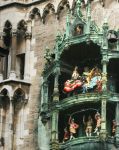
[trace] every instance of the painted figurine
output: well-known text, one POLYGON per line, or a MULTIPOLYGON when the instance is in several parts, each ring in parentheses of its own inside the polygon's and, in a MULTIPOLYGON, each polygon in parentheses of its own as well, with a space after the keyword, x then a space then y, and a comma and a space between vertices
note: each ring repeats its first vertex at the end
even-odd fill
POLYGON ((89 120, 85 121, 85 115, 83 118, 83 122, 86 127, 85 132, 86 132, 86 136, 89 137, 91 137, 92 134, 92 130, 93 120, 92 118, 89 114, 88 119, 89 120))
POLYGON ((96 88, 97 91, 100 92, 102 91, 102 82, 101 78, 102 80, 101 73, 101 72, 99 68, 98 67, 94 67, 91 71, 88 71, 85 73, 86 72, 82 73, 87 75, 85 75, 86 81, 83 85, 83 92, 84 94, 87 90, 88 92, 88 89, 92 89, 96 88))
POLYGON ((80 80, 80 76, 78 72, 78 68, 77 65, 74 69, 73 73, 72 74, 71 80, 67 80, 64 84, 64 92, 68 93, 73 91, 79 87, 82 86, 82 81, 80 80))
POLYGON ((75 123, 73 118, 70 117, 69 120, 69 126, 70 136, 70 140, 75 138, 76 131, 79 127, 79 125, 75 123))
POLYGON ((72 80, 77 80, 80 76, 79 77, 78 67, 76 65, 72 74, 72 80))
POLYGON ((95 114, 96 126, 94 133, 97 133, 98 136, 101 128, 101 117, 99 112, 98 112, 95 114))
POLYGON ((69 141, 69 132, 66 126, 64 129, 64 134, 63 143, 67 141, 68 139, 69 141))
POLYGON ((76 34, 80 35, 81 33, 82 35, 82 30, 80 26, 78 25, 76 28, 76 34))
POLYGON ((115 120, 113 120, 112 123, 112 137, 116 136, 115 135, 115 131, 116 131, 117 124, 115 120))

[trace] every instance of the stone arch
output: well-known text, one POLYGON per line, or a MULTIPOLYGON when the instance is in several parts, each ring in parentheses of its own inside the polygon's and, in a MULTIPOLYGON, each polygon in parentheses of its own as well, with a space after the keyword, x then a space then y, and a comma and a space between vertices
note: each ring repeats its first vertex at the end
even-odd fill
POLYGON ((17 37, 20 39, 18 41, 24 40, 23 39, 25 35, 25 33, 27 29, 27 25, 26 21, 22 20, 18 22, 17 27, 17 37))
POLYGON ((23 106, 25 103, 26 105, 26 94, 23 89, 19 88, 18 88, 14 91, 13 98, 14 103, 15 111, 19 111, 23 106))
POLYGON ((9 96, 9 93, 7 89, 5 88, 3 88, 0 93, 4 96, 9 96))
POLYGON ((6 127, 8 127, 9 123, 10 107, 10 102, 9 93, 7 89, 5 88, 1 90, 1 93, 2 97, 0 101, 0 121, 1 119, 0 124, 0 130, 1 128, 0 133, 1 136, 0 139, 1 146, 2 146, 6 149, 4 146, 5 146, 4 141, 6 141, 7 140, 5 135, 7 135, 5 134, 9 131, 6 130, 6 127))
POLYGON ((26 39, 27 24, 25 20, 22 20, 18 22, 17 27, 17 43, 16 47, 17 45, 16 54, 17 52, 16 59, 16 63, 17 65, 16 70, 16 74, 18 78, 23 79, 24 77, 25 63, 25 56, 26 50, 25 52, 26 48, 26 42, 25 37, 26 39))
POLYGON ((20 39, 18 40, 19 42, 24 39, 26 30, 27 30, 27 25, 26 21, 22 20, 18 22, 17 27, 17 37, 20 39))
POLYGON ((61 12, 64 10, 69 10, 70 8, 69 1, 67 0, 62 0, 59 4, 57 10, 57 17, 59 20, 61 12))
POLYGON ((14 93, 13 98, 18 102, 19 102, 25 99, 25 93, 21 88, 17 88, 14 93))
POLYGON ((26 31, 27 29, 27 24, 25 20, 22 20, 18 22, 17 27, 18 30, 22 30, 26 31))
MULTIPOLYGON (((17 136, 13 137, 18 139, 16 140, 18 140, 24 137, 24 116, 26 115, 24 111, 25 111, 25 103, 26 105, 25 100, 25 93, 23 89, 19 88, 17 88, 14 92, 13 98, 14 118, 14 126, 13 124, 15 135, 17 136)), ((17 144, 16 142, 15 145, 17 144)))
POLYGON ((0 93, 5 89, 8 91, 8 96, 11 97, 13 96, 13 91, 12 87, 8 85, 5 85, 1 88, 0 93))
POLYGON ((8 20, 6 20, 4 24, 4 30, 12 29, 12 23, 8 20))
POLYGON ((42 20, 43 18, 43 23, 45 23, 47 15, 50 14, 55 14, 55 8, 53 4, 49 3, 45 6, 45 7, 43 11, 42 20))
POLYGON ((0 107, 4 109, 5 111, 6 112, 9 108, 10 102, 9 93, 7 89, 5 88, 4 89, 3 88, 1 92, 2 96, 1 105, 0 103, 1 106, 0 107))
POLYGON ((4 25, 3 32, 5 33, 4 36, 4 43, 8 48, 10 46, 11 42, 11 35, 12 25, 10 21, 8 20, 7 20, 4 25))
POLYGON ((30 11, 29 17, 32 19, 35 19, 36 16, 40 18, 41 18, 40 10, 36 7, 34 8, 30 11))

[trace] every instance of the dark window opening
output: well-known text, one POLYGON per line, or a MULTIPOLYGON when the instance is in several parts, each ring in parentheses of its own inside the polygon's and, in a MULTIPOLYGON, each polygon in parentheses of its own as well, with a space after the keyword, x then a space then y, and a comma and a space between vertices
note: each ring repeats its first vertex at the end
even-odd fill
POLYGON ((106 122, 108 135, 112 137, 114 136, 113 129, 114 131, 113 127, 114 128, 113 124, 114 120, 116 123, 116 118, 115 114, 116 104, 112 103, 108 103, 107 106, 107 114, 106 118, 107 118, 106 122))
POLYGON ((18 69, 17 71, 18 71, 17 75, 18 73, 18 78, 23 79, 24 79, 24 75, 25 63, 25 54, 20 54, 18 55, 17 56, 17 61, 18 67, 17 65, 18 69))
POLYGON ((48 79, 48 99, 49 103, 52 102, 53 98, 54 84, 54 76, 52 75, 50 75, 48 79))
POLYGON ((119 93, 119 70, 117 68, 119 65, 119 59, 115 59, 117 58, 113 59, 110 59, 107 70, 108 74, 108 89, 109 91, 119 93))
POLYGON ((111 29, 108 33, 108 42, 109 50, 117 50, 117 45, 118 35, 116 31, 112 30, 111 29))
POLYGON ((8 77, 8 56, 5 56, 3 59, 3 79, 7 79, 8 77))
POLYGON ((0 57, 0 72, 3 76, 3 78, 4 80, 8 78, 8 56, 7 55, 3 57, 0 57))

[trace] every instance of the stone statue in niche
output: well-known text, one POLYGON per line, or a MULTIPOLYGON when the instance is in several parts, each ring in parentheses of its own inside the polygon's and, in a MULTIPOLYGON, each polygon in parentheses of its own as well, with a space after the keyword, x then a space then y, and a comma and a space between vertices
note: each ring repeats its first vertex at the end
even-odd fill
POLYGON ((83 34, 83 27, 82 29, 81 25, 77 25, 75 29, 75 35, 79 35, 83 34))

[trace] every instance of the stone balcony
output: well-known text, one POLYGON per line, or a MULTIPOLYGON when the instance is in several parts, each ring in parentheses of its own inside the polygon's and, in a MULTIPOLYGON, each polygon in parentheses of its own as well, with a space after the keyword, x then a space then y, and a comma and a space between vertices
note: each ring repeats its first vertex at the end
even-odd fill
POLYGON ((96 103, 102 100, 103 99, 105 99, 109 102, 115 102, 119 101, 119 95, 118 93, 106 92, 96 93, 92 92, 92 93, 79 94, 69 97, 66 98, 56 103, 52 103, 51 106, 52 109, 56 108, 60 110, 64 110, 73 106, 77 106, 79 104, 85 104, 89 102, 96 103))
POLYGON ((90 137, 80 137, 70 140, 68 140, 68 141, 64 143, 60 143, 60 150, 71 150, 69 149, 74 150, 89 150, 96 149, 94 150, 99 150, 103 149, 102 150, 106 148, 109 149, 113 147, 114 147, 114 138, 108 137, 107 139, 107 143, 104 144, 103 141, 102 142, 99 136, 92 136, 90 137))
POLYGON ((11 92, 11 96, 13 94, 15 90, 20 88, 21 89, 25 92, 28 97, 29 94, 30 84, 31 86, 30 82, 24 81, 26 80, 12 79, 7 79, 0 82, 0 90, 1 92, 4 88, 5 89, 9 91, 10 94, 11 92))

